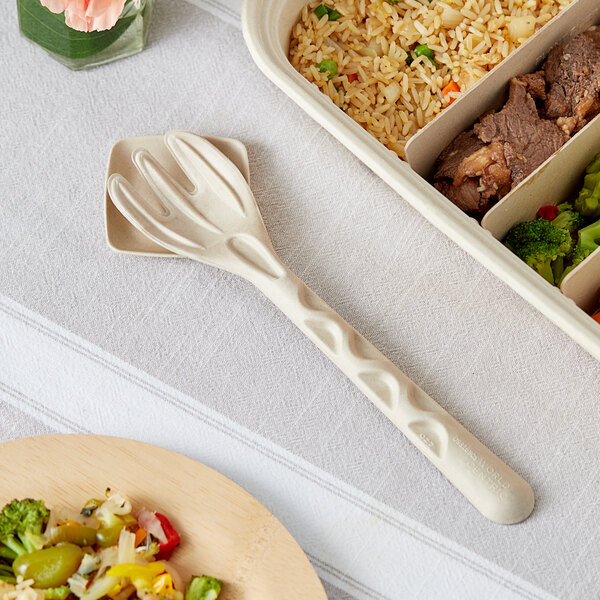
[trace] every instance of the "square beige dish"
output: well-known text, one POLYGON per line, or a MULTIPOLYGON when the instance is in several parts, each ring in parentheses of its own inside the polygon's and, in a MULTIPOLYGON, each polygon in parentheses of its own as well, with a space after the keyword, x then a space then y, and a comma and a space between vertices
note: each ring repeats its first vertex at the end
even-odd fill
MULTIPOLYGON (((178 183, 184 187, 189 187, 189 181, 181 170, 164 144, 164 136, 158 136, 132 137, 119 140, 113 147, 110 154, 107 172, 107 179, 113 173, 121 173, 133 181, 139 181, 140 177, 131 160, 131 154, 134 149, 143 146, 165 165, 178 183)), ((107 242, 112 249, 118 252, 141 255, 156 256, 177 256, 150 239, 133 226, 118 210, 112 202, 109 192, 105 189, 105 219, 107 242)), ((248 154, 244 144, 237 140, 228 138, 205 137, 209 142, 229 158, 240 171, 249 184, 250 179, 248 154)))

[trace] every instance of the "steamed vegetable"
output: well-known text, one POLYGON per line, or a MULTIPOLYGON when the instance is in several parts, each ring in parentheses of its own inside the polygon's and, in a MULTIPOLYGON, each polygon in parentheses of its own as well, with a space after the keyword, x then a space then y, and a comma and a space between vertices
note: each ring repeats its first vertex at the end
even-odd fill
POLYGON ((159 542, 159 551, 156 557, 157 560, 169 560, 175 549, 181 542, 181 538, 176 530, 166 516, 157 512, 156 516, 159 521, 166 539, 164 542, 159 542))
POLYGON ((600 233, 600 220, 599 220, 578 231, 578 242, 574 254, 573 260, 579 259, 579 261, 583 260, 599 247, 600 233))
POLYGON ((45 590, 45 600, 66 600, 72 592, 69 587, 65 585, 61 585, 63 586, 53 588, 49 588, 45 590))
POLYGON ((521 223, 511 228, 504 240, 504 244, 520 258, 552 284, 555 284, 555 275, 552 269, 552 263, 561 257, 567 256, 572 250, 573 242, 570 232, 566 229, 554 226, 551 222, 544 219, 537 219, 532 221, 521 223))
POLYGON ((573 234, 577 232, 584 222, 579 213, 574 210, 571 204, 565 203, 554 207, 556 210, 555 216, 550 220, 555 227, 566 229, 573 234))
POLYGON ((328 73, 327 78, 329 79, 333 78, 337 74, 338 66, 336 62, 332 60, 324 60, 317 65, 317 67, 321 73, 328 73))
POLYGON ((30 499, 14 500, 5 506, 0 514, 0 541, 3 546, 0 556, 6 559, 13 560, 19 556, 40 549, 44 546, 45 540, 42 533, 48 521, 50 512, 42 501, 30 499))
MULTIPOLYGON (((579 213, 575 212, 571 204, 565 203, 552 208, 556 209, 552 213, 553 217, 551 220, 552 225, 565 230, 569 232, 574 243, 577 231, 582 225, 583 221, 579 213)), ((552 264, 555 285, 559 286, 566 273, 566 267, 568 262, 572 262, 572 251, 567 255, 558 257, 552 264)))
POLYGON ((334 9, 329 7, 324 4, 321 4, 315 8, 313 12, 319 19, 328 14, 328 21, 334 21, 340 18, 342 15, 334 9))
POLYGON ((460 92, 460 87, 456 81, 451 80, 449 84, 445 86, 442 90, 442 95, 447 103, 451 104, 456 98, 448 96, 451 93, 455 93, 460 92))
POLYGON ((586 168, 583 187, 575 201, 575 208, 582 216, 595 219, 600 218, 600 152, 586 168))
POLYGON ((564 278, 578 265, 600 246, 600 220, 592 220, 600 218, 600 152, 586 168, 583 186, 574 203, 562 203, 558 205, 544 205, 538 211, 536 220, 516 225, 509 231, 504 241, 505 245, 554 285, 559 286, 564 278))
POLYGON ((600 220, 597 221, 578 231, 578 240, 573 252, 571 265, 565 270, 563 277, 567 275, 570 271, 576 267, 600 246, 600 220))
POLYGON ((438 66, 434 58, 434 53, 432 49, 426 44, 420 44, 414 48, 414 52, 417 57, 424 56, 436 67, 438 66))
MULTIPOLYGON (((96 499, 89 500, 79 514, 60 508, 49 511, 41 500, 14 500, 0 512, 0 579, 10 595, 21 590, 11 586, 24 586, 28 598, 50 600, 184 600, 184 585, 174 566, 167 562, 180 543, 181 537, 167 515, 144 509, 133 515, 131 502, 124 496, 107 488, 104 500, 96 499)), ((191 579, 188 588, 194 600, 213 600, 217 598, 222 584, 218 580, 205 576, 191 579)))
POLYGON ((438 65, 434 59, 434 53, 432 49, 426 44, 418 44, 409 52, 405 61, 407 65, 411 65, 414 60, 413 54, 417 57, 424 56, 431 62, 433 66, 437 67, 438 65))
POLYGON ((123 578, 128 579, 137 590, 142 592, 151 590, 153 581, 156 577, 165 572, 165 568, 163 564, 159 562, 152 562, 146 565, 141 565, 129 563, 121 564, 115 566, 108 570, 106 574, 108 577, 123 578))
POLYGON ((206 576, 193 576, 186 589, 185 596, 185 600, 216 600, 222 588, 222 582, 214 578, 206 576))
POLYGON ((93 514, 104 528, 110 528, 119 526, 123 527, 126 523, 133 524, 130 514, 132 509, 131 503, 119 493, 112 493, 110 489, 106 490, 107 499, 97 508, 93 514))
POLYGON ((35 588, 53 588, 67 584, 68 579, 77 571, 83 557, 83 552, 79 546, 69 543, 60 543, 60 544, 19 556, 13 563, 13 570, 16 575, 21 575, 25 579, 33 579, 35 588))
POLYGON ((52 528, 48 535, 48 541, 53 544, 63 542, 67 542, 82 546, 86 546, 95 544, 97 540, 97 529, 91 527, 87 527, 79 525, 63 525, 52 528))
POLYGON ((11 584, 16 584, 16 579, 11 567, 8 565, 0 563, 0 580, 11 584))
POLYGON ((124 523, 118 523, 110 527, 105 527, 101 528, 96 531, 96 543, 101 547, 107 547, 114 546, 118 541, 121 532, 124 526, 124 523))

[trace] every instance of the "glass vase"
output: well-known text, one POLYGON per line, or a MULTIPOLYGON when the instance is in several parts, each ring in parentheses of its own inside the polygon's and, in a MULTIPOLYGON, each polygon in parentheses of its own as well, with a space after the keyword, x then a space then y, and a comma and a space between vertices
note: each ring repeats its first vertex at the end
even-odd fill
POLYGON ((142 50, 146 43, 154 0, 127 0, 120 17, 112 28, 104 31, 81 32, 66 26, 64 13, 55 14, 42 5, 40 0, 17 0, 17 5, 20 31, 22 35, 45 50, 50 56, 73 70, 83 69, 103 64, 132 55, 142 50))

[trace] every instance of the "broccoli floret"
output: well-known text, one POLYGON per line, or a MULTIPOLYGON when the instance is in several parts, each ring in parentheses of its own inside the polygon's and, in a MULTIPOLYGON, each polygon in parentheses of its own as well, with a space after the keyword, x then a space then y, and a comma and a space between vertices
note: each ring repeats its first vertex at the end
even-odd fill
POLYGON ((598 153, 592 160, 588 165, 586 168, 586 174, 595 173, 600 172, 600 153, 598 153))
POLYGON ((583 220, 579 213, 574 210, 572 205, 568 203, 564 203, 559 205, 558 204, 559 213, 555 219, 551 221, 552 225, 567 230, 572 233, 576 233, 583 224, 583 220))
MULTIPOLYGON (((563 203, 557 206, 559 213, 556 218, 551 221, 553 226, 569 231, 574 245, 576 241, 579 228, 583 226, 584 220, 579 213, 575 211, 570 203, 563 203)), ((555 284, 559 286, 559 282, 563 280, 566 265, 570 258, 572 253, 571 252, 564 256, 559 256, 556 260, 552 261, 552 270, 555 284)))
POLYGON ((48 521, 50 513, 42 500, 26 499, 22 500, 14 500, 5 506, 0 514, 0 541, 7 549, 15 554, 12 558, 41 549, 46 541, 42 533, 48 521))
POLYGON ((599 220, 583 228, 578 231, 578 240, 575 252, 583 256, 582 260, 599 247, 600 233, 600 220, 599 220))
POLYGON ((509 231, 504 240, 504 244, 520 258, 552 284, 556 283, 552 267, 552 263, 560 257, 568 256, 573 249, 573 240, 569 230, 555 226, 550 222, 544 219, 538 219, 518 224, 509 231))
POLYGON ((553 275, 554 283, 557 287, 564 276, 565 268, 565 257, 559 256, 556 260, 552 261, 551 266, 553 275))
POLYGON ((185 600, 216 600, 221 591, 222 586, 222 582, 212 577, 206 576, 193 576, 186 588, 185 596, 185 600))
POLYGON ((587 168, 583 186, 575 202, 575 209, 585 217, 590 218, 596 218, 600 217, 600 154, 597 154, 587 168))
POLYGON ((12 562, 17 556, 15 552, 8 547, 3 545, 0 542, 0 559, 5 559, 12 563, 12 562))
POLYGON ((577 266, 591 254, 592 250, 577 245, 573 253, 572 259, 572 263, 570 266, 570 270, 574 269, 577 266))
POLYGON ((71 594, 71 590, 66 584, 61 586, 52 588, 48 588, 44 590, 45 596, 45 600, 66 600, 71 594))
POLYGON ((567 275, 593 252, 600 246, 598 242, 600 239, 600 220, 599 220, 583 228, 578 231, 578 240, 573 252, 570 266, 564 270, 561 280, 567 275))
POLYGON ((0 580, 7 583, 16 584, 16 579, 14 573, 11 567, 5 564, 0 564, 0 580))

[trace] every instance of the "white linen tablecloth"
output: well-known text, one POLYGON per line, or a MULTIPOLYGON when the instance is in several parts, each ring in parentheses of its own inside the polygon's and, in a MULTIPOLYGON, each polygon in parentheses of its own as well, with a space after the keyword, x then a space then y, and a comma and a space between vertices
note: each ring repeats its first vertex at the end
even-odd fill
POLYGON ((172 448, 213 466, 245 487, 277 515, 306 550, 333 599, 478 598, 593 598, 599 596, 600 546, 598 542, 600 439, 598 412, 600 366, 565 335, 436 230, 280 92, 255 67, 235 26, 239 1, 197 0, 222 20, 180 0, 158 0, 148 49, 134 57, 86 72, 72 73, 18 36, 14 4, 0 5, 0 73, 4 88, 0 105, 2 210, 0 222, 0 440, 53 431, 85 431, 132 437, 172 448), (268 301, 243 280, 190 261, 118 255, 107 248, 103 228, 103 178, 110 146, 121 137, 161 133, 172 128, 241 139, 249 149, 252 185, 268 230, 283 261, 429 393, 533 484, 538 499, 534 514, 522 525, 503 527, 485 521, 407 441, 268 301))

